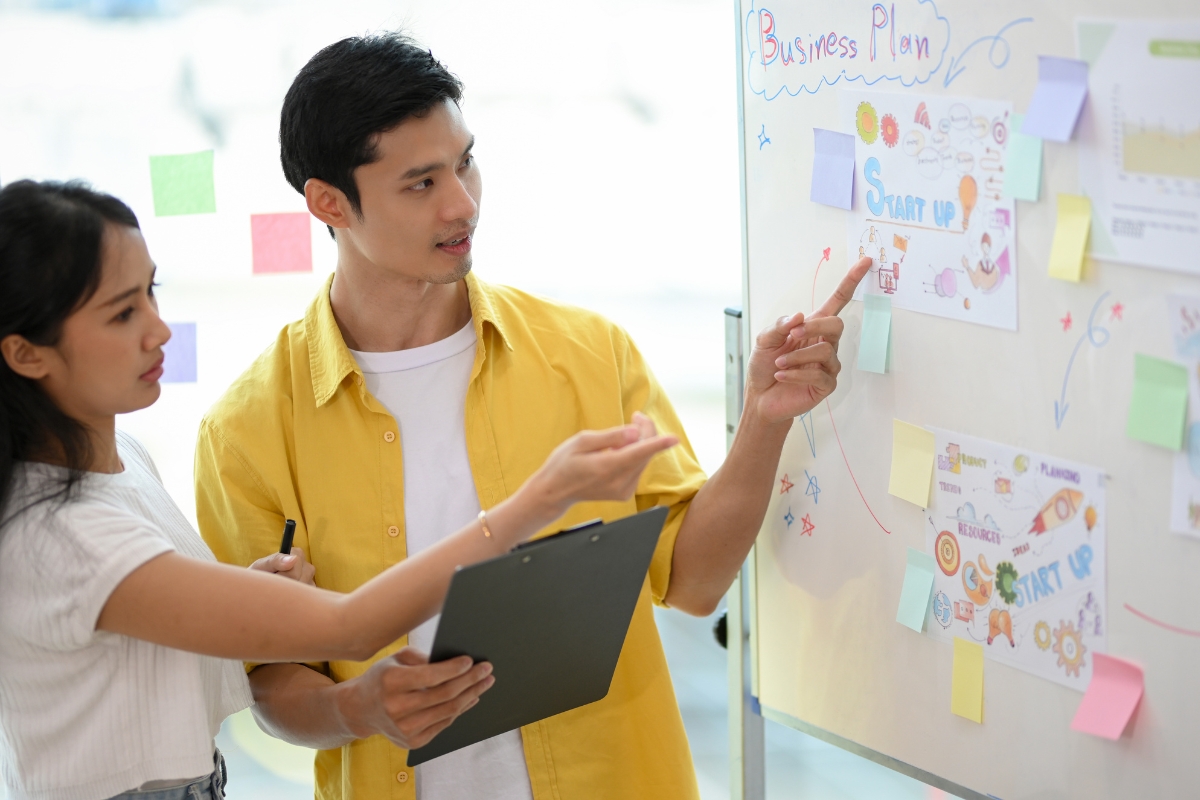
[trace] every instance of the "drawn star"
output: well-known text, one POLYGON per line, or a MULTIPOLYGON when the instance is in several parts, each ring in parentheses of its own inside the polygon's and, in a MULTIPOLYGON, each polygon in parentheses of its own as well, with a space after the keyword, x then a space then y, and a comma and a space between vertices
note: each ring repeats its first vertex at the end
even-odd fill
POLYGON ((1068 331, 1072 325, 1072 320, 1070 312, 1068 311, 1067 315, 1059 320, 1063 327, 1064 332, 1068 331))
POLYGON ((781 487, 780 494, 790 493, 790 489, 794 487, 794 483, 790 482, 789 478, 786 473, 781 480, 781 487))
POLYGON ((784 517, 785 522, 786 522, 789 529, 796 519, 789 508, 787 512, 784 517))
POLYGON ((758 134, 759 146, 760 151, 764 145, 770 143, 771 141, 765 133, 765 123, 761 129, 760 134, 758 134))
POLYGON ((1124 308, 1120 302, 1114 304, 1111 308, 1110 320, 1122 321, 1123 308, 1124 308))
POLYGON ((811 539, 812 533, 815 529, 815 526, 812 522, 808 513, 801 519, 803 527, 800 535, 808 535, 811 539))
POLYGON ((812 497, 815 505, 819 502, 818 496, 821 490, 817 481, 816 476, 809 474, 807 470, 804 471, 808 482, 805 494, 812 497))

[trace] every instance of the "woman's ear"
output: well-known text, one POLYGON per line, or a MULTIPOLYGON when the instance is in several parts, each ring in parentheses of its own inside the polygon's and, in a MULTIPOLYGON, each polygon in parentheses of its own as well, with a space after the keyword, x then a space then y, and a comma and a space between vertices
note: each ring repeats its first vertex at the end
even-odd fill
POLYGON ((44 354, 44 349, 33 344, 18 334, 10 334, 0 341, 0 351, 10 369, 18 375, 34 380, 39 380, 45 377, 49 372, 50 367, 44 354))

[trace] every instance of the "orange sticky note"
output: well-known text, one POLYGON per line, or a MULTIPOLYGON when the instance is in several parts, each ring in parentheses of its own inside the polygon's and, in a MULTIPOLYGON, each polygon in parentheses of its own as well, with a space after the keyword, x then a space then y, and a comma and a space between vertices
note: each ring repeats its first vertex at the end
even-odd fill
POLYGON ((1125 660, 1098 653, 1094 655, 1092 677, 1084 697, 1071 724, 1072 730, 1114 740, 1119 739, 1143 695, 1144 687, 1143 671, 1141 667, 1125 660))
POLYGON ((251 215, 253 274, 312 272, 312 260, 310 216, 307 212, 299 213, 264 214, 251 215))
POLYGON ((952 713, 982 724, 983 709, 984 656, 981 644, 955 637, 952 673, 952 713))

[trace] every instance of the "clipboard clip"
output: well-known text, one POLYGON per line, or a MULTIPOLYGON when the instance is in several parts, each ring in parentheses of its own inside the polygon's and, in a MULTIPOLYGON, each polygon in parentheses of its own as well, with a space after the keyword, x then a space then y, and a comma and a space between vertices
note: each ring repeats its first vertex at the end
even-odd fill
POLYGON ((547 541, 563 536, 578 533, 596 527, 603 526, 603 520, 599 518, 581 523, 544 537, 520 543, 513 548, 513 552, 527 548, 536 546, 547 541))

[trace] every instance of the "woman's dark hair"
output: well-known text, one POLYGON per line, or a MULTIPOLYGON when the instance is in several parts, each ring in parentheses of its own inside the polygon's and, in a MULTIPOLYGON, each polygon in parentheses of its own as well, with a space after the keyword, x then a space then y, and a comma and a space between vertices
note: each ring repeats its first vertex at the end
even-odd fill
MULTIPOLYGON (((0 188, 0 342, 14 333, 37 345, 56 345, 66 319, 93 296, 100 282, 103 236, 108 223, 138 228, 138 219, 129 207, 114 197, 94 191, 85 183, 74 181, 66 183, 21 180, 0 188)), ((0 357, 0 527, 34 502, 71 499, 91 458, 90 438, 84 425, 61 411, 34 381, 17 374, 0 357), (9 509, 19 463, 49 452, 67 468, 67 477, 19 509, 9 509)))
POLYGON ((343 39, 321 50, 299 71, 285 97, 281 114, 279 138, 283 171, 289 184, 303 195, 305 182, 312 177, 322 180, 343 191, 355 213, 361 216, 361 200, 353 175, 354 169, 377 160, 376 135, 391 130, 410 117, 422 117, 444 100, 461 101, 463 88, 459 80, 425 49, 403 33, 387 33, 343 39))

